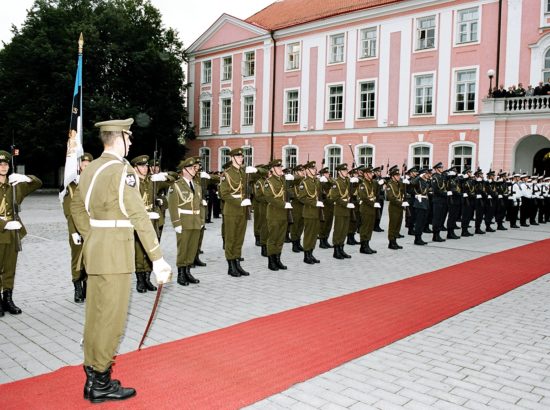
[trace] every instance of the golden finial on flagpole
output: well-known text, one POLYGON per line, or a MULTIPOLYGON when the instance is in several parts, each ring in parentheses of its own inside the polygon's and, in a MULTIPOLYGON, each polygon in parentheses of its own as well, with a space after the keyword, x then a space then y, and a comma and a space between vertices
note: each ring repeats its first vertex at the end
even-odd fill
POLYGON ((78 43, 79 47, 79 54, 82 54, 83 50, 83 43, 84 45, 83 35, 81 31, 78 43))

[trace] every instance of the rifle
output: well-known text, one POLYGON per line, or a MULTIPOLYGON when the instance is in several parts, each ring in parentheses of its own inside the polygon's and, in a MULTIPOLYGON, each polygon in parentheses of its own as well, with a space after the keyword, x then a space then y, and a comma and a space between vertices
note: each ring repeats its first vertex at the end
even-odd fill
MULTIPOLYGON (((17 199, 16 186, 12 184, 12 200, 13 220, 20 222, 19 214, 20 208, 17 199)), ((12 136, 11 157, 11 161, 12 173, 16 173, 15 162, 15 156, 19 156, 19 150, 15 146, 14 140, 12 136)), ((16 252, 22 251, 21 237, 19 230, 14 230, 16 250, 16 252)))
MULTIPOLYGON (((348 145, 352 156, 353 161, 352 164, 352 170, 356 167, 356 162, 354 152, 352 148, 352 144, 350 142, 348 145)), ((355 222, 357 221, 356 210, 357 209, 353 208, 350 213, 350 220, 351 222, 355 222)), ((356 188, 355 184, 350 182, 350 193, 349 191, 350 198, 350 202, 352 202, 352 197, 356 188)))
MULTIPOLYGON (((250 200, 250 180, 249 173, 246 173, 245 182, 245 198, 250 200)), ((246 220, 251 220, 251 213, 250 206, 246 206, 245 209, 246 220)))
MULTIPOLYGON (((406 164, 406 159, 404 159, 402 165, 401 174, 401 176, 402 180, 405 176, 406 164)), ((408 207, 406 207, 406 215, 409 219, 411 215, 410 206, 408 207)), ((405 186, 404 199, 408 202, 407 190, 405 186)))
MULTIPOLYGON (((155 212, 154 211, 157 206, 157 188, 156 181, 152 181, 153 185, 152 211, 155 212)), ((158 239, 160 240, 160 230, 158 224, 158 219, 152 221, 154 229, 158 239)), ((155 148, 153 162, 153 166, 156 166, 158 157, 158 140, 156 140, 155 143, 155 148)), ((160 161, 159 163, 159 170, 160 168, 160 161)), ((160 214, 160 209, 158 209, 159 211, 159 216, 160 214)))
MULTIPOLYGON (((319 188, 317 196, 317 200, 320 201, 324 200, 323 199, 323 189, 322 184, 319 180, 319 188)), ((323 207, 319 207, 319 218, 320 222, 325 222, 324 208, 323 207)), ((323 158, 321 162, 321 168, 324 168, 325 159, 323 158)))
MULTIPOLYGON (((284 183, 284 197, 285 205, 290 202, 289 197, 289 187, 288 180, 286 180, 285 176, 283 173, 284 183)), ((288 224, 293 224, 294 222, 292 211, 292 209, 287 209, 287 220, 288 224)), ((287 171, 288 174, 291 171, 287 171)))

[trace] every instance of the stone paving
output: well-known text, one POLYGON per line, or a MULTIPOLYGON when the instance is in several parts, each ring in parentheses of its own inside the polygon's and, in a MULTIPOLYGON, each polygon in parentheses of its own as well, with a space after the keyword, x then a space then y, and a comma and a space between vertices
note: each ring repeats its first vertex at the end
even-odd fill
MULTIPOLYGON (((334 369, 253 405, 251 409, 340 409, 505 408, 550 408, 550 312, 547 301, 550 294, 550 274, 540 279, 425 330, 334 369)), ((290 267, 287 271, 271 272, 254 243, 251 222, 248 228, 242 266, 253 274, 246 278, 231 278, 226 273, 227 267, 221 247, 220 220, 207 225, 202 258, 209 266, 192 270, 202 283, 183 288, 174 282, 167 285, 145 345, 153 345, 186 337, 401 279, 550 237, 550 224, 500 232, 420 247, 412 246, 412 236, 398 241, 406 248, 397 252, 387 249, 386 233, 376 233, 370 245, 379 252, 375 255, 359 255, 357 246, 346 246, 345 250, 353 256, 351 260, 339 261, 332 258, 332 250, 316 249, 315 254, 322 263, 313 267, 302 262, 302 256, 291 252, 286 244, 281 260, 290 267)), ((23 203, 21 215, 29 233, 23 242, 23 252, 19 258, 14 299, 23 310, 23 315, 0 318, 0 384, 48 372, 66 365, 80 364, 82 360, 81 343, 84 306, 74 303, 70 278, 68 236, 63 215, 56 194, 34 194, 23 203)), ((133 290, 126 332, 119 349, 120 354, 136 349, 150 312, 155 293, 138 294, 133 290)), ((167 260, 175 267, 175 235, 168 221, 161 244, 167 260)))

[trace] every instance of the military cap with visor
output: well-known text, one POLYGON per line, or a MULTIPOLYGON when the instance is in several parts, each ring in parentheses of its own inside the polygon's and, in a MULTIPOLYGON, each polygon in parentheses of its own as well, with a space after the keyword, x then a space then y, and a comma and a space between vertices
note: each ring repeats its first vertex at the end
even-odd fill
POLYGON ((90 163, 94 159, 92 154, 88 153, 85 152, 80 158, 80 161, 89 161, 90 163))
POLYGON ((124 120, 111 120, 95 123, 95 127, 100 128, 100 132, 117 131, 121 132, 125 132, 131 134, 130 129, 131 125, 133 124, 134 120, 133 118, 129 118, 124 120))
POLYGON ((280 167, 282 167, 282 160, 280 159, 273 159, 269 164, 269 168, 280 167))
POLYGON ((317 167, 316 166, 316 161, 309 161, 303 165, 304 170, 305 169, 309 169, 317 167))
POLYGON ((327 167, 322 168, 319 172, 319 174, 322 174, 329 173, 329 168, 327 167))
POLYGON ((6 151, 2 150, 0 150, 0 163, 5 162, 3 163, 9 163, 11 160, 11 154, 6 151))
POLYGON ((147 155, 141 155, 136 157, 131 160, 131 164, 132 166, 141 165, 147 165, 149 160, 149 156, 147 155))
POLYGON ((442 162, 440 162, 436 163, 433 167, 433 169, 436 169, 443 168, 443 166, 442 162))
POLYGON ((178 165, 178 169, 181 169, 194 166, 196 164, 196 160, 195 157, 188 157, 190 158, 183 159, 178 165))
POLYGON ((338 171, 348 170, 348 166, 347 163, 344 163, 337 165, 335 169, 337 171, 338 171))
POLYGON ((390 176, 399 175, 400 173, 399 169, 397 168, 392 168, 391 170, 390 168, 389 174, 390 176))
POLYGON ((236 149, 232 149, 229 153, 229 157, 230 155, 231 157, 236 156, 243 155, 243 149, 241 148, 234 148, 236 149))

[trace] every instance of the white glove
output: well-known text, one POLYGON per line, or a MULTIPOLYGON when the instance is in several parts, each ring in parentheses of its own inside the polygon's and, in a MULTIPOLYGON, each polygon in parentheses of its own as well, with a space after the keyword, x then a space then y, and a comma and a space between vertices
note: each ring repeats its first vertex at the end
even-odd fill
POLYGON ((355 207, 356 206, 352 203, 348 203, 347 206, 348 209, 354 209, 355 207))
POLYGON ((247 199, 242 200, 241 205, 241 207, 250 206, 251 206, 251 202, 250 199, 246 198, 247 199))
POLYGON ((167 173, 165 172, 161 172, 156 174, 151 175, 150 180, 154 182, 162 182, 167 180, 167 173))
POLYGON ((22 226, 20 222, 18 221, 10 221, 8 222, 7 222, 4 228, 6 230, 18 230, 22 228, 22 226))
POLYGON ((498 195, 498 198, 501 199, 504 197, 502 195, 498 195))
POLYGON ((80 176, 80 174, 78 174, 75 178, 75 180, 74 180, 77 185, 79 184, 80 176))
POLYGON ((25 175, 21 174, 14 173, 10 175, 9 175, 8 179, 10 184, 14 185, 14 186, 18 184, 23 182, 27 183, 31 182, 31 178, 30 178, 25 175))
POLYGON ((208 205, 206 200, 203 199, 201 203, 202 203, 202 205, 206 207, 208 205))
POLYGON ((379 185, 383 185, 385 182, 385 180, 384 179, 380 179, 379 181, 378 179, 378 183, 379 185))
POLYGON ((481 199, 482 197, 482 195, 481 194, 477 194, 476 197, 476 199, 481 199))
POLYGON ((404 178, 402 181, 402 183, 407 185, 410 184, 410 180, 408 178, 404 178))
POLYGON ((447 196, 452 196, 452 191, 447 191, 447 196))
POLYGON ((360 180, 356 177, 351 177, 350 179, 350 183, 358 183, 359 181, 360 180))
POLYGON ((200 174, 200 178, 205 179, 211 179, 211 176, 207 173, 203 171, 200 174))
POLYGON ((324 183, 328 182, 328 180, 325 176, 321 176, 319 179, 320 182, 324 183))
POLYGON ((285 174, 285 180, 290 181, 291 181, 295 179, 293 175, 291 174, 285 174))
POLYGON ((156 212, 148 212, 149 219, 153 220, 157 220, 160 219, 160 215, 156 212))
POLYGON ((153 262, 153 269, 158 284, 163 284, 169 282, 171 278, 171 268, 169 264, 163 259, 165 258, 161 258, 153 262))
POLYGON ((72 240, 75 245, 81 245, 82 243, 82 238, 77 232, 71 234, 72 240))
POLYGON ((174 228, 175 232, 179 234, 183 233, 182 232, 182 227, 180 226, 178 226, 174 228))
POLYGON ((478 177, 477 179, 476 177, 476 181, 478 182, 481 182, 483 179, 478 177))
POLYGON ((463 197, 466 198, 468 197, 468 194, 467 193, 463 193, 463 197))
POLYGON ((322 207, 324 207, 324 203, 321 201, 317 201, 316 203, 316 207, 324 208, 322 207))
POLYGON ((249 174, 252 173, 256 173, 257 171, 257 169, 255 167, 251 166, 247 166, 245 170, 245 173, 249 174))
POLYGON ((156 201, 158 206, 162 206, 164 203, 162 199, 161 198, 157 198, 156 201))
POLYGON ((455 176, 456 174, 456 172, 454 171, 449 171, 448 174, 450 176, 455 176))
POLYGON ((403 201, 405 202, 402 202, 402 207, 409 207, 409 203, 407 201, 403 201))
POLYGON ((374 208, 381 208, 381 207, 380 203, 376 202, 374 204, 374 208))
POLYGON ((293 209, 292 206, 290 202, 286 202, 285 205, 285 207, 283 208, 288 209, 293 209))

